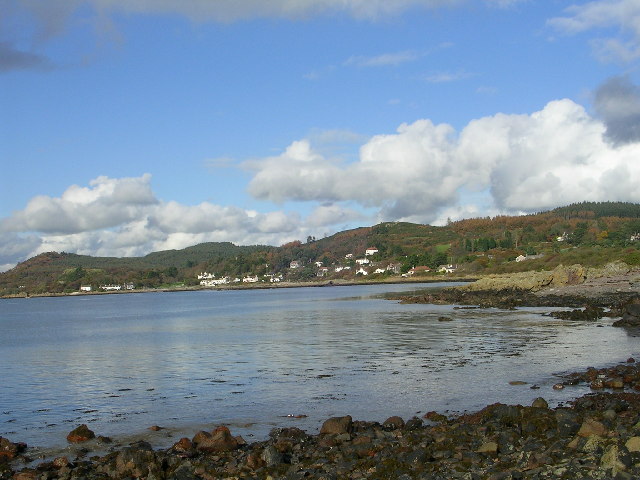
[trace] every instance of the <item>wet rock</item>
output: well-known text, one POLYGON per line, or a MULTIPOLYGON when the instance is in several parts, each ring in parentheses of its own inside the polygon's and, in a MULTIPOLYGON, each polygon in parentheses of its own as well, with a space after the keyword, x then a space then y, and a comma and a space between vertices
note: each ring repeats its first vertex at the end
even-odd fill
POLYGON ((569 311, 565 311, 551 312, 550 315, 551 317, 567 320, 580 321, 595 321, 603 317, 605 313, 603 308, 591 305, 587 305, 584 309, 576 309, 569 311))
POLYGON ((173 453, 186 457, 191 457, 195 455, 196 451, 194 443, 190 439, 183 437, 174 444, 170 449, 173 453))
POLYGON ((91 430, 90 430, 86 424, 82 424, 74 429, 68 434, 66 438, 68 442, 73 443, 82 443, 90 440, 95 438, 95 433, 91 430))
POLYGON ((383 427, 384 427, 390 430, 400 429, 404 428, 405 424, 404 420, 401 417, 397 416, 393 416, 386 419, 383 423, 383 427))
POLYGON ((145 478, 152 474, 161 475, 161 466, 157 464, 155 454, 148 443, 144 442, 139 442, 133 446, 124 448, 117 454, 115 462, 115 468, 118 478, 134 477, 135 478, 145 478))
POLYGON ((439 316, 438 319, 439 322, 452 322, 453 320, 453 318, 445 316, 439 316))
POLYGON ((197 450, 208 453, 215 452, 230 451, 236 449, 238 446, 238 442, 231 434, 228 428, 224 426, 220 426, 215 429, 209 437, 204 436, 198 441, 196 446, 197 450))
POLYGON ((27 445, 23 443, 14 443, 3 437, 0 437, 0 463, 4 461, 9 461, 13 459, 20 453, 26 450, 27 445))
POLYGON ((619 320, 613 323, 613 326, 620 327, 636 327, 640 326, 640 296, 636 296, 630 300, 625 304, 621 307, 622 313, 622 318, 619 320))
POLYGON ((344 433, 350 433, 352 429, 352 425, 353 421, 351 416, 347 415, 342 417, 333 417, 326 420, 321 427, 320 434, 329 434, 338 435, 344 433))
POLYGON ((491 455, 496 455, 498 451, 498 445, 496 442, 490 441, 492 442, 487 442, 482 444, 476 451, 477 453, 491 455))
POLYGON ((581 426, 578 415, 573 411, 565 409, 560 409, 555 412, 555 416, 558 433, 563 437, 568 437, 572 436, 577 433, 581 426))
POLYGON ((531 406, 535 408, 539 408, 548 409, 548 404, 545 399, 541 397, 538 397, 533 401, 531 406))

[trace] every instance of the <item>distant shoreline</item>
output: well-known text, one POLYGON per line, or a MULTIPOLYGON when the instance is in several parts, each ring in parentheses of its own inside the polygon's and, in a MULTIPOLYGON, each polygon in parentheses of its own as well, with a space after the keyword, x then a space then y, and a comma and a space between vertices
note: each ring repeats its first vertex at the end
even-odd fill
POLYGON ((386 284, 407 284, 473 282, 478 278, 461 277, 457 278, 448 277, 438 278, 428 278, 394 279, 358 281, 341 280, 298 282, 284 282, 264 284, 230 285, 212 287, 196 286, 191 286, 160 288, 150 288, 113 291, 103 291, 56 293, 22 294, 0 296, 0 299, 19 299, 53 297, 68 297, 102 295, 113 295, 143 293, 160 293, 204 291, 245 290, 262 290, 288 288, 321 287, 329 287, 386 284))

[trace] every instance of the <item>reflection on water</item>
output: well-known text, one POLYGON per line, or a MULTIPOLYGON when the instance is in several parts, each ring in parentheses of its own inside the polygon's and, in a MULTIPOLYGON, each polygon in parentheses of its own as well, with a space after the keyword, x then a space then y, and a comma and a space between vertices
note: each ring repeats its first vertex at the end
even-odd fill
MULTIPOLYGON (((542 316, 546 309, 522 309, 515 311, 467 309, 430 305, 402 305, 382 298, 382 293, 404 291, 412 287, 393 285, 241 291, 213 291, 50 298, 0 301, 0 435, 37 445, 58 445, 76 424, 86 423, 99 434, 113 436, 142 431, 154 424, 193 431, 223 422, 249 438, 263 438, 272 427, 294 425, 314 432, 328 416, 348 414, 360 419, 382 420, 391 415, 411 416, 426 411, 464 411, 495 402, 527 403, 540 394, 555 404, 583 392, 578 389, 552 390, 553 374, 590 365, 603 365, 624 360, 638 351, 637 340, 606 323, 573 323, 542 316), (528 382, 525 386, 510 386, 512 379, 528 382), (437 321, 440 316, 450 316, 451 322, 437 321), (286 415, 307 415, 301 420, 286 415)), ((164 438, 157 441, 166 445, 176 440, 164 438)))

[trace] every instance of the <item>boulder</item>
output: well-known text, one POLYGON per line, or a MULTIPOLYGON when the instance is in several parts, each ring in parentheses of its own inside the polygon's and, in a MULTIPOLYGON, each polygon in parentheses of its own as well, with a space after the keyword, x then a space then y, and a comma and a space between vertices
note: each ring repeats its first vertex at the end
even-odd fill
POLYGON ((238 442, 231 434, 229 430, 226 426, 220 426, 215 429, 209 437, 206 437, 196 444, 199 451, 208 453, 235 450, 238 446, 238 442))
POLYGON ((68 434, 66 438, 68 442, 73 443, 82 443, 90 440, 95 438, 95 433, 91 430, 90 430, 86 424, 82 424, 74 429, 68 434))
POLYGON ((27 445, 23 443, 14 443, 3 437, 0 437, 0 462, 4 461, 8 461, 13 459, 20 453, 26 449, 27 445))
POLYGON ((622 312, 621 319, 613 323, 613 326, 620 327, 636 327, 640 326, 640 296, 636 296, 630 300, 621 307, 622 312))
POLYGON ((401 417, 397 416, 392 416, 383 422, 383 426, 386 428, 391 430, 400 429, 404 428, 405 424, 404 420, 401 417))
POLYGON ((328 434, 337 435, 345 433, 349 433, 352 431, 353 423, 351 416, 347 415, 348 416, 337 417, 333 417, 326 420, 323 424, 320 430, 320 434, 328 434))

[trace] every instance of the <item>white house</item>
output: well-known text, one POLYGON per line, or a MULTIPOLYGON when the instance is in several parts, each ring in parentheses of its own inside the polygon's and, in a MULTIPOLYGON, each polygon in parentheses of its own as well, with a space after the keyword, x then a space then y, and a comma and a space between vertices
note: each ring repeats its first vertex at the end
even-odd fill
POLYGON ((317 275, 319 277, 323 277, 327 275, 329 270, 327 267, 323 267, 318 270, 317 275))
POLYGON ((379 250, 375 247, 370 247, 365 250, 365 256, 366 256, 374 255, 379 252, 379 250))
POLYGON ((204 272, 199 274, 198 274, 197 278, 199 279, 197 280, 209 280, 215 278, 215 274, 206 272, 204 272))
POLYGON ((418 267, 414 267, 407 272, 407 276, 412 276, 416 274, 425 273, 429 272, 430 268, 426 266, 416 266, 418 267))
POLYGON ((92 286, 90 285, 81 285, 80 287, 80 291, 87 292, 91 292, 92 290, 92 286))
POLYGON ((565 231, 562 235, 557 237, 556 240, 559 242, 567 241, 569 237, 569 236, 565 231))
POLYGON ((351 253, 345 255, 345 259, 351 259, 355 256, 351 253))
POLYGON ((518 255, 520 256, 516 257, 515 261, 517 262, 521 262, 527 260, 527 257, 523 255, 518 255))
POLYGON ((118 291, 122 289, 121 285, 101 285, 100 288, 106 291, 118 291))
POLYGON ((219 279, 215 279, 201 280, 200 285, 208 287, 211 287, 219 285, 231 283, 229 277, 223 277, 219 279))
POLYGON ((290 264, 289 268, 292 269, 296 269, 301 267, 301 263, 299 261, 295 260, 295 261, 290 262, 290 264))
POLYGON ((356 271, 356 275, 360 274, 365 276, 368 275, 368 271, 363 267, 361 267, 357 270, 356 271))
POLYGON ((371 261, 367 258, 361 258, 355 260, 356 264, 361 265, 368 265, 370 262, 371 261))
POLYGON ((386 269, 381 268, 377 268, 374 272, 376 274, 382 274, 386 272, 386 269))
POLYGON ((321 261, 316 261, 315 263, 316 267, 320 268, 321 266, 322 268, 323 264, 321 261))
POLYGON ((450 264, 446 265, 440 265, 437 270, 438 272, 443 273, 451 273, 455 272, 456 268, 456 267, 450 264))
POLYGON ((259 279, 257 275, 250 276, 252 275, 245 276, 242 280, 243 283, 256 283, 260 280, 259 279))

